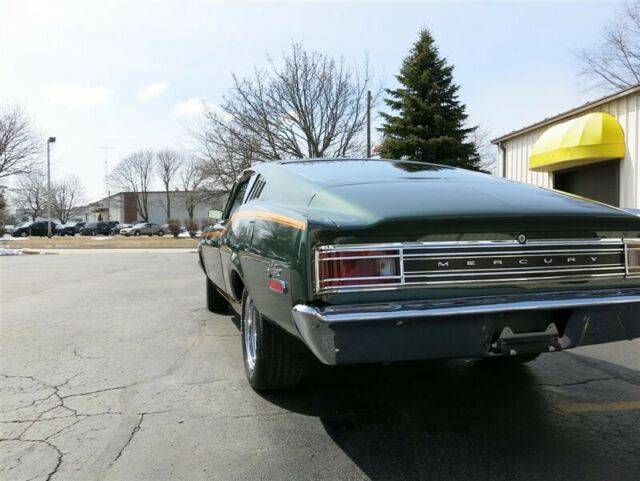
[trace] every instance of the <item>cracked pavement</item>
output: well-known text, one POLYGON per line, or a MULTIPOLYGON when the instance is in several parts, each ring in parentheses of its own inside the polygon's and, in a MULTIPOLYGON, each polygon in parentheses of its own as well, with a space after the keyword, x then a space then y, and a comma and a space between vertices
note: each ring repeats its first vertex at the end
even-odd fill
POLYGON ((0 480, 212 480, 427 479, 640 480, 640 342, 634 341, 546 355, 526 367, 512 369, 467 361, 316 369, 297 390, 257 395, 244 380, 236 318, 208 313, 204 307, 204 280, 193 252, 97 253, 0 257, 0 480))

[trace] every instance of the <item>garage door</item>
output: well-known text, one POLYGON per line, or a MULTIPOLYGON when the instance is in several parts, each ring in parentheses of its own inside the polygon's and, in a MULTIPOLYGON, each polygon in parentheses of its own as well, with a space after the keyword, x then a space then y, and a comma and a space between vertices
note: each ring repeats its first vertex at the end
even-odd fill
POLYGON ((611 205, 615 206, 619 206, 619 160, 614 160, 561 171, 554 172, 554 188, 566 192, 578 195, 611 205))

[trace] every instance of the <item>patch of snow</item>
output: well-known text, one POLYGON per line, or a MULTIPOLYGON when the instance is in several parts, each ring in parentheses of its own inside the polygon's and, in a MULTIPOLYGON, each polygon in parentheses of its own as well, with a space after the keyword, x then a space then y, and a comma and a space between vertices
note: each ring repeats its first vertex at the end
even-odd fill
MULTIPOLYGON (((183 232, 178 235, 179 238, 189 238, 191 237, 189 233, 187 232, 183 232)), ((195 237, 198 238, 201 236, 201 231, 197 231, 195 237)))
POLYGON ((0 248, 0 256, 20 255, 24 254, 21 250, 5 248, 0 248))
POLYGON ((5 241, 14 241, 19 239, 15 237, 14 237, 9 234, 4 234, 0 239, 0 240, 5 241))

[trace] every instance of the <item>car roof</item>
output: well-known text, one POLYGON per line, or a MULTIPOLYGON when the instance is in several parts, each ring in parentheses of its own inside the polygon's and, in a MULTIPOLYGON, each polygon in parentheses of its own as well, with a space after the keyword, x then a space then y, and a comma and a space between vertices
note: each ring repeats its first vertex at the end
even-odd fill
POLYGON ((260 172, 274 168, 274 164, 280 168, 285 169, 294 175, 316 184, 340 184, 378 182, 387 180, 454 179, 472 179, 476 177, 486 177, 486 174, 469 171, 449 166, 430 163, 404 160, 376 159, 347 159, 324 158, 320 159, 302 159, 281 161, 258 164, 253 170, 260 172))

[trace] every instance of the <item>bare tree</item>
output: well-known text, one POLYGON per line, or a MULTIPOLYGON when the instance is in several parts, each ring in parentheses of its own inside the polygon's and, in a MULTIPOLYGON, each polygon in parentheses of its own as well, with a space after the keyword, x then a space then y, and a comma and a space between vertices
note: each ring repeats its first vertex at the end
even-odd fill
POLYGON ((247 138, 240 140, 242 135, 233 131, 235 127, 228 125, 219 118, 219 114, 208 110, 205 115, 208 127, 196 134, 199 139, 198 157, 202 160, 198 165, 207 181, 207 187, 211 190, 221 190, 229 193, 236 180, 243 171, 251 166, 253 161, 258 155, 259 149, 256 142, 249 142, 247 138))
POLYGON ((202 167, 201 163, 198 159, 192 158, 184 163, 180 173, 181 185, 184 191, 185 199, 185 207, 187 211, 189 221, 193 221, 194 217, 195 208, 208 198, 209 194, 204 188, 206 176, 205 170, 202 167))
POLYGON ((37 169, 18 176, 14 196, 14 202, 17 208, 24 210, 34 221, 45 212, 47 205, 47 178, 45 173, 41 169, 37 169))
POLYGON ((164 208, 166 213, 167 219, 171 218, 171 202, 173 194, 172 190, 174 187, 174 180, 182 164, 183 159, 182 154, 174 150, 166 149, 158 152, 156 156, 156 167, 163 186, 166 193, 165 196, 166 196, 164 208))
POLYGON ((477 127, 471 132, 469 140, 475 145, 475 148, 480 158, 479 166, 480 170, 488 173, 495 174, 496 164, 497 160, 495 146, 491 144, 490 140, 491 136, 491 132, 487 129, 482 127, 477 127))
POLYGON ((5 105, 0 107, 0 181, 12 175, 28 173, 33 168, 33 163, 43 151, 44 142, 39 140, 39 136, 35 130, 32 123, 21 107, 5 105))
MULTIPOLYGON (((201 130, 197 136, 201 156, 214 164, 207 168, 217 177, 222 188, 229 189, 229 182, 219 173, 228 171, 227 166, 231 165, 235 171, 244 166, 249 159, 276 160, 285 158, 342 157, 363 154, 365 149, 363 135, 366 122, 366 97, 372 82, 367 61, 362 67, 350 66, 342 59, 338 61, 318 52, 308 52, 299 44, 293 44, 290 52, 283 55, 282 66, 271 60, 265 70, 255 70, 251 77, 241 78, 233 75, 233 86, 226 94, 220 111, 207 109, 201 130)), ((380 91, 378 87, 374 93, 374 106, 380 91)))
POLYGON ((77 175, 71 174, 60 180, 54 182, 52 188, 52 209, 62 224, 67 223, 78 203, 83 201, 85 193, 84 186, 77 175))
MULTIPOLYGON (((9 219, 9 215, 7 211, 7 204, 5 194, 5 189, 4 189, 0 187, 0 225, 2 225, 6 224, 8 219, 9 219)), ((1 227, 0 230, 1 232, 1 227)))
POLYGON ((126 191, 136 193, 137 210, 144 220, 148 222, 149 216, 148 200, 149 196, 149 192, 153 178, 154 155, 152 151, 148 150, 141 150, 133 153, 126 157, 115 167, 110 176, 110 180, 112 184, 126 191))
POLYGON ((640 0, 628 1, 609 23, 604 28, 602 42, 598 48, 592 50, 586 49, 576 54, 582 66, 580 73, 584 78, 610 90, 620 90, 640 83, 640 0))

